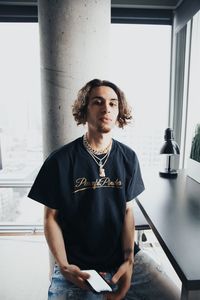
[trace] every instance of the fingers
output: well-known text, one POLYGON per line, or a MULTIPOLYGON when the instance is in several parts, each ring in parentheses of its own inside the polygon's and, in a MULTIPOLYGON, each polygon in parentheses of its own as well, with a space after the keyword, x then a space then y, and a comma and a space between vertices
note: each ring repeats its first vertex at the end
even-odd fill
POLYGON ((90 274, 86 273, 88 272, 82 271, 81 272, 80 268, 74 265, 71 265, 69 271, 71 274, 72 275, 76 277, 82 278, 84 280, 88 279, 90 276, 90 274))
POLYGON ((123 276, 126 271, 126 269, 124 265, 124 264, 120 266, 117 272, 116 272, 112 278, 112 281, 115 285, 119 280, 122 276, 123 276))
POLYGON ((115 285, 125 273, 129 273, 131 274, 133 269, 132 268, 129 263, 128 261, 125 261, 119 268, 112 278, 112 281, 115 285))
POLYGON ((77 275, 81 277, 83 280, 87 280, 90 276, 90 274, 86 272, 80 271, 77 275))
POLYGON ((91 275, 85 272, 80 271, 82 270, 75 270, 73 274, 72 273, 73 278, 73 282, 79 286, 81 288, 85 289, 89 289, 88 285, 86 281, 90 276, 91 275))
POLYGON ((76 284, 78 284, 76 285, 85 290, 90 290, 90 288, 85 279, 84 281, 83 279, 79 277, 76 279, 77 280, 73 282, 76 284))
POLYGON ((79 287, 83 289, 88 289, 88 284, 87 286, 86 280, 91 276, 86 272, 82 272, 79 267, 78 267, 75 265, 69 265, 67 269, 68 270, 62 271, 62 273, 66 279, 72 282, 79 287))
POLYGON ((129 263, 125 262, 119 267, 119 268, 112 278, 112 281, 115 285, 117 282, 118 288, 118 289, 116 292, 108 294, 107 296, 108 300, 120 300, 124 298, 126 294, 130 287, 131 282, 132 270, 129 263))
POLYGON ((71 281, 81 288, 84 289, 85 289, 89 290, 88 283, 87 285, 86 279, 90 277, 90 275, 84 272, 84 275, 83 272, 79 271, 81 272, 74 272, 76 273, 72 274, 71 281))

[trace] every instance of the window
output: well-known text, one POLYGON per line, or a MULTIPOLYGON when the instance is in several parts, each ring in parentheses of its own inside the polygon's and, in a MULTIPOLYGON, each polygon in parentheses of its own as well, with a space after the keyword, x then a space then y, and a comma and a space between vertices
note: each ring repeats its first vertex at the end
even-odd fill
POLYGON ((0 98, 0 191, 0 224, 38 224, 42 223, 42 206, 27 198, 27 194, 33 180, 42 162, 42 141, 40 95, 40 78, 39 45, 38 23, 0 23, 0 37, 1 41, 0 54, 0 79, 1 83, 0 98))
POLYGON ((111 79, 119 85, 126 94, 127 98, 133 109, 133 123, 124 130, 117 130, 116 135, 121 141, 127 144, 135 150, 139 157, 141 166, 146 167, 157 167, 162 163, 159 153, 164 137, 164 131, 168 126, 169 96, 170 66, 171 32, 171 26, 163 25, 137 25, 113 24, 111 27, 111 79))

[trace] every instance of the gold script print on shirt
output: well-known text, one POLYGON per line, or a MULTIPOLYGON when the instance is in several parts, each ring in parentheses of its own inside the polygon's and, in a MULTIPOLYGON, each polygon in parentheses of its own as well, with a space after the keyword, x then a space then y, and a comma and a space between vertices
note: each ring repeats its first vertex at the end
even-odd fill
POLYGON ((109 177, 99 178, 94 181, 88 181, 88 179, 84 177, 80 177, 82 178, 77 178, 75 181, 74 189, 74 193, 75 193, 88 189, 94 189, 106 187, 109 188, 122 188, 122 183, 119 179, 111 180, 109 177))

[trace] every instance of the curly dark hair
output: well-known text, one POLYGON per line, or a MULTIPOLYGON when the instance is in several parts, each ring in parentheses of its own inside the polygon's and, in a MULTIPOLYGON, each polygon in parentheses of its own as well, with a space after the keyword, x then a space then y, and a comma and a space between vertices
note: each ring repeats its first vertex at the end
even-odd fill
POLYGON ((82 124, 86 124, 87 120, 87 108, 89 100, 89 96, 92 89, 97 87, 106 86, 110 87, 114 90, 118 97, 119 105, 119 113, 117 119, 119 128, 122 128, 129 123, 127 122, 132 119, 131 110, 126 100, 126 98, 122 90, 113 83, 106 80, 94 79, 86 83, 86 84, 78 93, 77 98, 74 103, 72 107, 72 111, 74 118, 78 125, 82 124))

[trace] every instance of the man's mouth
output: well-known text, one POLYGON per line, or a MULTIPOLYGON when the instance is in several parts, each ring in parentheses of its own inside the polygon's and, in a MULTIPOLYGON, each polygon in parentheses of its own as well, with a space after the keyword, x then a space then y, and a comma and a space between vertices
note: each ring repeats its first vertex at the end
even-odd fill
POLYGON ((105 123, 110 122, 113 120, 108 117, 102 117, 99 119, 103 122, 107 122, 105 123))

